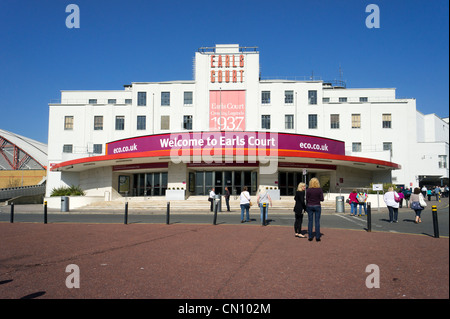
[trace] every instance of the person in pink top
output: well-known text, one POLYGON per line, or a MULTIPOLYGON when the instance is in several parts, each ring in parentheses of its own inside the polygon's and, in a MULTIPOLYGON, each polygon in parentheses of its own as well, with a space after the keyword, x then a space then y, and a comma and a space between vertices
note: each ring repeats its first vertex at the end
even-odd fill
POLYGON ((356 189, 353 189, 349 196, 349 202, 351 209, 351 216, 353 216, 357 215, 357 205, 358 207, 357 193, 356 189))

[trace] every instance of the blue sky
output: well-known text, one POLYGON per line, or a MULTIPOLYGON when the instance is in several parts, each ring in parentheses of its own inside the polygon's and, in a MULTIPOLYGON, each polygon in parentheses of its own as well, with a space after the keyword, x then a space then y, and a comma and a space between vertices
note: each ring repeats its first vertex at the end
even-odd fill
POLYGON ((48 102, 60 98, 60 90, 117 90, 132 82, 149 81, 192 80, 192 58, 199 47, 225 43, 237 43, 243 46, 259 46, 262 77, 281 76, 309 76, 312 72, 324 80, 338 79, 340 65, 348 88, 376 88, 395 87, 399 98, 415 98, 418 110, 426 114, 435 113, 441 117, 449 117, 449 0, 345 0, 280 0, 276 1, 236 0, 213 1, 201 0, 120 0, 0 0, 0 128, 47 143, 48 133, 48 102), (366 28, 366 5, 376 3, 380 10, 380 29, 366 28), (73 3, 80 7, 80 29, 66 28, 66 6, 73 3))

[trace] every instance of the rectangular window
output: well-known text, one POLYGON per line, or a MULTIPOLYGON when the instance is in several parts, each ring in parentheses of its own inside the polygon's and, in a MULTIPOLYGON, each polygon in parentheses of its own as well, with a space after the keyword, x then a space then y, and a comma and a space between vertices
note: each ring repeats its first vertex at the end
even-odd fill
POLYGON ((146 106, 147 99, 147 95, 146 93, 148 92, 138 92, 138 104, 136 105, 141 106, 146 106))
POLYGON ((308 128, 311 129, 317 129, 318 125, 317 120, 317 114, 309 114, 308 117, 308 128))
POLYGON ((103 130, 103 116, 94 116, 94 130, 103 130))
POLYGON ((382 114, 382 128, 391 128, 391 114, 382 114))
POLYGON ((362 146, 361 142, 355 142, 353 143, 352 144, 352 152, 361 152, 362 150, 362 146))
POLYGON ((383 142, 383 150, 385 151, 389 150, 390 152, 390 156, 392 156, 393 152, 392 142, 383 142))
POLYGON ((361 128, 361 114, 352 114, 352 128, 361 128))
POLYGON ((261 128, 264 129, 270 129, 270 115, 262 115, 261 118, 262 122, 261 123, 261 128))
POLYGON ((184 93, 184 105, 193 105, 193 92, 187 91, 185 92, 184 93))
POLYGON ((294 129, 294 115, 288 114, 289 115, 285 115, 285 129, 294 129))
POLYGON ((183 128, 186 130, 192 130, 192 115, 184 115, 183 118, 183 128))
POLYGON ((315 90, 309 90, 308 93, 308 104, 312 105, 316 105, 317 103, 317 91, 315 90))
POLYGON ((347 101, 347 97, 339 97, 339 102, 342 103, 346 103, 347 101))
POLYGON ((97 99, 89 99, 88 102, 88 104, 97 104, 97 99))
POLYGON ((93 153, 96 154, 102 154, 102 144, 93 144, 93 153))
POLYGON ((124 130, 125 118, 124 116, 116 116, 115 123, 115 130, 124 130))
POLYGON ((333 129, 339 129, 340 127, 340 125, 339 114, 331 114, 330 117, 330 128, 333 129))
POLYGON ((447 156, 445 155, 438 155, 439 163, 439 168, 447 168, 447 156))
POLYGON ((137 130, 146 130, 146 116, 137 116, 137 130))
POLYGON ((360 97, 359 100, 361 102, 368 102, 368 97, 360 97))
POLYGON ((69 144, 64 144, 63 147, 63 153, 72 153, 73 151, 73 145, 69 144))
POLYGON ((293 104, 294 102, 294 91, 285 91, 285 104, 293 104))
POLYGON ((165 116, 161 116, 161 130, 169 130, 170 128, 170 116, 164 115, 165 116))
POLYGON ((73 130, 73 126, 74 118, 73 116, 65 116, 64 123, 64 130, 73 130))
POLYGON ((125 104, 128 104, 126 105, 132 104, 132 99, 125 99, 125 104))
POLYGON ((261 94, 261 103, 264 104, 270 104, 270 91, 262 91, 261 94))
POLYGON ((108 99, 108 104, 116 104, 117 100, 115 99, 108 99))
POLYGON ((323 97, 322 102, 325 103, 329 103, 330 102, 330 98, 328 97, 323 97))
POLYGON ((161 92, 161 106, 170 106, 170 92, 161 92))

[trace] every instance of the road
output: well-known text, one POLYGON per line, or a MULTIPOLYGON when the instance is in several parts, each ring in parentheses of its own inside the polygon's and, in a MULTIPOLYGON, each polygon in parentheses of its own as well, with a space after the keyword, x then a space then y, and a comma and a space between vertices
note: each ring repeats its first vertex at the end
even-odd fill
MULTIPOLYGON (((443 237, 449 237, 449 212, 448 199, 444 199, 440 202, 431 202, 422 213, 422 223, 414 224, 415 214, 411 209, 405 208, 399 209, 398 223, 389 223, 387 209, 373 210, 372 215, 372 231, 377 231, 405 233, 434 236, 434 232, 432 216, 431 205, 437 205, 438 211, 439 235, 443 237)), ((48 214, 48 223, 124 223, 124 211, 105 211, 93 210, 87 211, 80 210, 63 214, 54 210, 48 214)), ((367 220, 365 216, 358 217, 352 216, 348 213, 336 213, 331 210, 323 210, 321 218, 321 228, 330 228, 360 230, 367 229, 367 220)), ((214 213, 193 211, 171 211, 170 216, 170 224, 213 224, 214 213)), ((44 219, 42 205, 15 205, 14 222, 24 222, 43 223, 44 219)), ((127 224, 150 223, 166 223, 166 211, 135 210, 129 209, 127 224)), ((236 210, 229 212, 219 212, 217 218, 217 225, 228 225, 239 224, 243 226, 250 225, 261 225, 259 210, 253 208, 250 212, 251 223, 240 224, 240 211, 236 210)), ((268 226, 291 226, 293 233, 294 215, 289 209, 269 210, 268 226)), ((2 206, 0 210, 0 222, 10 222, 10 206, 2 206)), ((308 217, 305 213, 302 230, 307 231, 308 217)), ((326 232, 322 231, 325 236, 326 232)))

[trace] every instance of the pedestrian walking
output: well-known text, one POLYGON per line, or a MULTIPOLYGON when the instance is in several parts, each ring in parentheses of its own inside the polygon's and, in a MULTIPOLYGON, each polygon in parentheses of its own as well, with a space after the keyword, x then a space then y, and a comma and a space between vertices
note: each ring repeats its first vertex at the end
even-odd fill
POLYGON ((424 201, 423 195, 418 187, 416 187, 410 197, 410 208, 414 210, 416 215, 415 218, 415 223, 421 223, 421 213, 424 208, 421 204, 421 200, 424 201))
POLYGON ((404 197, 405 197, 403 193, 403 188, 401 188, 399 192, 397 192, 398 195, 400 199, 399 204, 399 208, 402 208, 403 202, 404 197))
POLYGON ((213 212, 215 195, 215 188, 212 188, 209 194, 208 200, 210 203, 210 211, 213 212))
POLYGON ((424 184, 421 190, 421 192, 422 192, 424 199, 427 194, 427 190, 428 191, 426 186, 424 184))
POLYGON ((432 191, 431 189, 428 189, 427 192, 428 201, 431 201, 432 191))
POLYGON ((301 232, 303 217, 303 212, 306 211, 305 194, 306 184, 304 183, 299 183, 298 186, 294 199, 295 201, 295 205, 293 210, 295 213, 295 221, 294 223, 295 237, 301 238, 305 238, 307 236, 304 236, 301 232))
POLYGON ((349 194, 348 203, 350 204, 351 210, 350 216, 356 216, 357 214, 357 205, 358 207, 357 193, 356 189, 352 189, 354 190, 349 194))
POLYGON ((227 211, 230 212, 230 207, 229 203, 230 197, 230 193, 227 186, 226 188, 225 186, 225 195, 224 195, 227 208, 227 211))
POLYGON ((397 223, 398 221, 398 214, 399 202, 398 202, 400 199, 397 193, 397 192, 394 191, 393 187, 389 187, 387 192, 384 195, 383 199, 386 204, 389 211, 389 222, 392 223, 397 223))
POLYGON ((265 220, 267 223, 268 217, 268 213, 269 203, 271 207, 272 205, 272 201, 266 189, 262 186, 260 186, 257 198, 257 203, 260 208, 260 212, 261 222, 263 221, 264 208, 265 210, 265 220), (265 205, 266 203, 265 208, 264 207, 264 203, 265 205))
POLYGON ((306 191, 306 201, 308 216, 308 240, 311 241, 313 240, 313 235, 312 231, 313 225, 313 220, 315 224, 315 229, 316 241, 320 241, 321 234, 320 231, 321 204, 322 201, 324 201, 323 192, 320 186, 319 180, 316 178, 312 178, 309 183, 309 187, 306 191))
POLYGON ((249 211, 251 204, 251 200, 249 192, 248 193, 247 188, 248 187, 244 186, 243 190, 240 194, 240 198, 241 218, 241 223, 248 222, 250 222, 249 215, 249 211), (244 222, 244 210, 246 213, 246 219, 244 222))
POLYGON ((434 190, 434 194, 436 198, 436 201, 439 201, 440 197, 441 190, 439 186, 436 186, 434 190))
POLYGON ((368 197, 368 196, 364 191, 360 191, 357 195, 357 199, 359 208, 359 212, 358 216, 362 216, 362 208, 364 208, 364 212, 366 216, 367 214, 366 202, 368 197))

